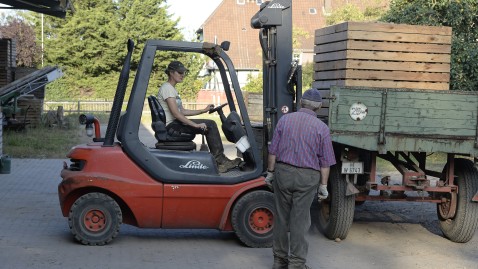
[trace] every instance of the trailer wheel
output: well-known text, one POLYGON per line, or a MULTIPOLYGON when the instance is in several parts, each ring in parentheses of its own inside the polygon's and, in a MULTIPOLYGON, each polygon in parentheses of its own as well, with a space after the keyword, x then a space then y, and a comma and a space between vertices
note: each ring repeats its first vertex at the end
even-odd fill
POLYGON ((248 247, 261 248, 272 247, 274 217, 273 213, 274 209, 274 198, 272 192, 260 190, 261 191, 254 191, 245 195, 239 199, 233 209, 231 220, 234 230, 239 239, 248 247))
POLYGON ((341 164, 338 163, 330 168, 330 177, 328 183, 329 197, 323 201, 319 201, 318 228, 326 237, 332 240, 337 238, 341 239, 345 239, 352 224, 354 215, 355 205, 355 195, 346 196, 346 182, 345 177, 341 175, 340 170, 341 164))
POLYGON ((122 212, 116 201, 109 196, 102 193, 88 193, 77 199, 70 209, 69 218, 69 225, 72 233, 75 237, 76 240, 85 245, 105 245, 114 239, 119 232, 119 228, 122 222, 122 212))
POLYGON ((440 226, 444 236, 454 242, 461 243, 465 243, 472 239, 475 232, 478 226, 478 204, 471 201, 478 188, 478 171, 471 160, 459 158, 455 159, 455 160, 455 183, 458 187, 458 192, 456 195, 452 194, 447 196, 447 202, 443 203, 437 205, 437 210, 440 226), (455 214, 450 214, 452 212, 455 210, 455 214))

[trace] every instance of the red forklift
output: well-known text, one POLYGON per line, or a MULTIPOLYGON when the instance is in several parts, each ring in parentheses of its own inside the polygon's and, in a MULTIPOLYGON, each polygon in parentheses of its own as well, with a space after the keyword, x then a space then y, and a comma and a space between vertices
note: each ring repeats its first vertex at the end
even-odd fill
POLYGON ((227 41, 221 44, 152 40, 146 42, 129 97, 126 109, 122 112, 122 105, 125 98, 134 43, 128 40, 128 52, 122 69, 105 135, 101 137, 99 120, 91 115, 80 115, 80 123, 96 135, 91 143, 75 146, 67 155, 71 162, 65 163, 61 174, 62 180, 58 188, 61 209, 76 240, 86 245, 104 245, 113 240, 118 234, 122 223, 144 228, 187 229, 217 229, 221 231, 234 231, 242 243, 249 247, 270 247, 272 243, 272 232, 274 224, 273 195, 264 183, 265 153, 267 143, 277 120, 282 114, 295 110, 294 102, 301 93, 300 67, 292 62, 292 21, 291 0, 265 2, 251 21, 252 28, 260 29, 260 41, 264 54, 264 109, 267 119, 264 124, 253 126, 250 122, 234 66, 226 52, 230 46, 227 41), (219 113, 222 123, 222 129, 227 140, 236 144, 243 161, 241 166, 221 174, 212 155, 207 151, 197 150, 192 136, 185 134, 171 134, 166 131, 164 112, 154 96, 147 96, 148 85, 156 61, 160 61, 164 52, 200 53, 210 58, 218 68, 228 102, 213 109, 209 113, 219 113), (158 142, 154 148, 143 145, 138 135, 144 103, 147 98, 152 114, 152 127, 158 142), (226 104, 231 112, 226 116, 222 109, 226 104), (280 110, 270 109, 280 106, 280 110))

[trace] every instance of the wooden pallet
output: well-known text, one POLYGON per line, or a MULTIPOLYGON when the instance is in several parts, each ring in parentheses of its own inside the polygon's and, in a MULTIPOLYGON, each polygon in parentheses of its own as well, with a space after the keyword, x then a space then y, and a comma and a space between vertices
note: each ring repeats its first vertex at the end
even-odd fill
POLYGON ((20 115, 16 115, 18 121, 29 123, 28 124, 29 127, 38 127, 41 123, 41 117, 43 110, 43 99, 37 99, 32 95, 25 95, 18 99, 18 103, 17 104, 21 111, 20 115))
POLYGON ((346 22, 316 30, 315 34, 314 79, 313 87, 324 89, 333 85, 342 86, 405 88, 443 90, 449 90, 451 41, 451 27, 416 26, 397 24, 362 22, 346 22))

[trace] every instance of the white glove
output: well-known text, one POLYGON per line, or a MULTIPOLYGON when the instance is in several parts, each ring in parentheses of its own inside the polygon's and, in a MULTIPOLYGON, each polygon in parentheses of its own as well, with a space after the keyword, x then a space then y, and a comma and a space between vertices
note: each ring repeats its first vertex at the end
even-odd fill
POLYGON ((327 198, 328 196, 327 185, 321 184, 319 186, 318 194, 318 198, 319 200, 323 200, 327 198))
POLYGON ((274 180, 274 172, 267 171, 267 175, 265 179, 265 183, 272 191, 273 189, 272 183, 274 180))

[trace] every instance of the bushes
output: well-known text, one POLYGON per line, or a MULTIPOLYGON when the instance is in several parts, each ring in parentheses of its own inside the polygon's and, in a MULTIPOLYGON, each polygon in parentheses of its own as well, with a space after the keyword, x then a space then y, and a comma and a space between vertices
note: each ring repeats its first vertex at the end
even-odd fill
POLYGON ((478 2, 473 0, 454 1, 446 0, 437 0, 433 1, 425 0, 394 0, 391 4, 390 10, 382 17, 381 21, 405 24, 437 26, 445 26, 452 27, 453 32, 452 41, 450 90, 455 90, 476 91, 478 84, 478 62, 475 60, 478 55, 478 27, 477 29, 478 18, 476 15, 478 12, 478 2))

